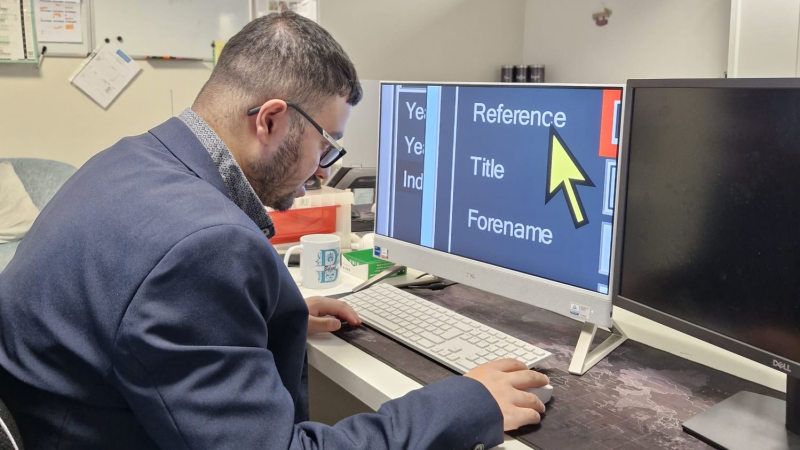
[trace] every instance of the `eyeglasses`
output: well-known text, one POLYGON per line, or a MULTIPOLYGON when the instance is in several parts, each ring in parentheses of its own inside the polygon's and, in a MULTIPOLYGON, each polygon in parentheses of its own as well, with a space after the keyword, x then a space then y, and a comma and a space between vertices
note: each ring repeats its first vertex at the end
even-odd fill
MULTIPOLYGON (((320 157, 319 168, 327 168, 331 166, 346 154, 346 150, 333 139, 327 131, 326 131, 305 112, 295 104, 287 101, 287 106, 292 107, 306 119, 310 122, 313 127, 327 140, 331 147, 320 157)), ((261 106, 252 108, 248 112, 248 117, 256 114, 260 111, 261 106)))

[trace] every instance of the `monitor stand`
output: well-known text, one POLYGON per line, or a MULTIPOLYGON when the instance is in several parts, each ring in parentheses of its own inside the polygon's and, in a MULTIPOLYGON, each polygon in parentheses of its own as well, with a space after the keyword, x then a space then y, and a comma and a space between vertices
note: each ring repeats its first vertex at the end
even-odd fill
POLYGON ((738 393, 702 413, 683 423, 684 431, 716 447, 728 450, 751 450, 755 449, 784 450, 800 450, 800 380, 789 375, 787 379, 787 402, 767 396, 744 391, 738 393))
POLYGON ((590 352, 590 348, 598 328, 596 324, 585 322, 581 331, 569 368, 569 373, 576 375, 582 375, 596 364, 603 359, 625 341, 627 337, 617 326, 616 322, 612 320, 611 334, 606 340, 599 344, 590 352))

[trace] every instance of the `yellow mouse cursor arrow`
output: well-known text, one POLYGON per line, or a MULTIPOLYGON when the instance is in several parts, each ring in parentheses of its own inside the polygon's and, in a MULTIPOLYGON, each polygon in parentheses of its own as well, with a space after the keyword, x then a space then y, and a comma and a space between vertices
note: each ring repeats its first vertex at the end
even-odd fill
POLYGON ((550 131, 548 158, 546 196, 545 203, 547 204, 559 191, 563 191, 576 229, 589 223, 582 203, 575 186, 580 185, 593 187, 595 186, 566 144, 552 125, 550 131))

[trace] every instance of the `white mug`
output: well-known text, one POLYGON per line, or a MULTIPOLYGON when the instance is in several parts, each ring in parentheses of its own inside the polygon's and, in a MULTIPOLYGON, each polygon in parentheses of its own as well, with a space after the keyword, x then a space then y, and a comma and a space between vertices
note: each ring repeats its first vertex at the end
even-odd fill
POLYGON ((285 252, 284 262, 288 267, 290 255, 295 251, 301 251, 300 264, 301 279, 299 281, 303 287, 314 289, 325 289, 334 287, 340 284, 341 280, 339 272, 341 267, 340 254, 340 239, 339 235, 323 234, 314 234, 301 237, 300 244, 291 247, 285 252))

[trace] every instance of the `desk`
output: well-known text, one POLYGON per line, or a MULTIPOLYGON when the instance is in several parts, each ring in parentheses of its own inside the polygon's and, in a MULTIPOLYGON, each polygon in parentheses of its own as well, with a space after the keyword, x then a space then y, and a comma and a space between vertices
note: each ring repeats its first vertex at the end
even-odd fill
MULTIPOLYGON (((312 365, 370 407, 377 409, 384 401, 401 396, 421 385, 412 379, 341 339, 329 334, 309 338, 309 360, 312 365)), ((559 407, 558 399, 562 399, 561 410, 568 409, 571 404, 583 406, 581 413, 595 409, 605 412, 612 419, 630 420, 620 416, 611 417, 614 413, 605 405, 590 405, 594 398, 590 390, 593 382, 596 386, 609 381, 604 375, 602 363, 598 371, 593 370, 582 378, 578 378, 558 372, 558 364, 564 365, 564 360, 547 366, 543 371, 551 371, 551 379, 556 387, 555 404, 551 407, 552 413, 551 419, 557 418, 556 411, 559 407), (572 382, 572 389, 565 388, 572 382), (568 399, 573 402, 563 402, 568 399), (558 388, 564 388, 561 392, 558 388)), ((632 446, 629 448, 651 448, 665 445, 662 439, 686 438, 690 448, 703 448, 703 445, 680 432, 679 422, 687 417, 676 416, 670 412, 683 407, 681 414, 685 416, 688 408, 686 402, 679 405, 659 404, 663 401, 667 402, 670 394, 643 385, 648 395, 641 397, 654 413, 659 416, 654 426, 664 427, 668 433, 653 433, 652 442, 640 441, 643 445, 639 447, 632 446)), ((546 417, 544 426, 548 426, 548 432, 559 428, 565 438, 578 438, 577 432, 586 427, 602 425, 602 421, 595 420, 590 423, 591 416, 581 417, 573 411, 573 417, 563 422, 552 420, 548 423, 546 417)), ((630 421, 622 428, 613 423, 606 431, 598 431, 603 443, 610 447, 619 443, 621 436, 619 432, 625 426, 631 426, 630 421)), ((696 357, 712 360, 724 360, 736 355, 728 355, 717 349, 715 354, 704 354, 696 352, 697 343, 683 344, 685 351, 696 357)), ((335 291, 324 292, 304 291, 304 295, 332 295, 347 291, 361 281, 345 278, 343 282, 335 291)), ((748 385, 744 381, 712 374, 712 378, 723 381, 729 389, 748 385)), ((519 442, 507 438, 505 444, 497 448, 516 449, 530 448, 519 442)), ((475 306, 485 302, 500 301, 497 297, 484 292, 485 297, 476 299, 475 306)), ((734 360, 726 363, 733 371, 748 372, 748 367, 743 368, 734 360)), ((622 320, 619 327, 627 326, 633 330, 635 324, 644 329, 653 328, 648 324, 643 325, 622 320)), ((578 441, 570 443, 559 440, 559 444, 556 448, 575 448, 578 441)), ((449 307, 464 307, 464 304, 457 304, 456 299, 444 300, 449 307)), ((647 378, 632 378, 625 381, 633 384, 647 382, 647 378)), ((371 338, 379 346, 384 344, 380 338, 390 343, 384 345, 392 345, 390 341, 378 335, 378 339, 371 338)), ((683 370, 692 365, 687 362, 674 358, 683 370)), ((642 346, 641 344, 631 343, 623 345, 618 351, 626 352, 626 347, 642 346)), ((425 380, 426 373, 435 371, 423 369, 417 378, 425 380)), ((655 380, 659 373, 664 373, 664 367, 654 368, 655 380)), ((674 334, 668 340, 683 340, 678 334, 674 334)), ((548 345, 540 345, 550 350, 554 349, 555 342, 548 345)), ((698 411, 707 408, 710 404, 698 405, 698 411)), ((691 397, 677 395, 683 400, 691 402, 691 397)), ((457 295, 481 295, 462 291, 457 295)), ((563 353, 572 349, 559 347, 558 351, 563 353)), ((516 302, 519 308, 533 308, 516 302)), ((536 320, 531 320, 528 325, 536 327, 536 320)), ((628 401, 634 401, 638 397, 629 395, 628 401)), ((753 377, 758 377, 760 372, 748 373, 753 377)), ((593 444, 593 448, 606 448, 601 445, 593 444)), ((658 336, 650 337, 651 341, 658 340, 658 336)), ((592 444, 584 439, 580 442, 586 444, 592 444)), ((648 418, 642 417, 642 426, 648 418)), ((681 394, 681 388, 678 387, 676 393, 681 394)), ((615 312, 618 322, 622 319, 615 312)), ((573 341, 578 339, 576 330, 573 341)), ((575 330, 579 329, 579 325, 575 322, 575 330)), ((688 383, 692 380, 683 380, 682 383, 688 383)), ((635 389, 627 394, 636 394, 635 389)), ((722 398, 715 397, 714 403, 722 398)), ((616 388, 623 389, 625 384, 616 388)), ((642 368, 641 361, 637 367, 642 368)), ((348 339, 358 337, 348 336, 348 339)), ((673 382, 667 379, 667 384, 673 382)), ((540 433, 543 438, 546 433, 540 433)), ((777 383, 783 382, 779 378, 777 383)), ((545 449, 550 447, 544 444, 545 449)))

